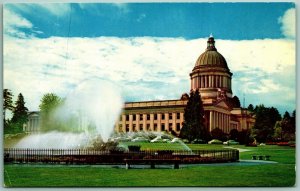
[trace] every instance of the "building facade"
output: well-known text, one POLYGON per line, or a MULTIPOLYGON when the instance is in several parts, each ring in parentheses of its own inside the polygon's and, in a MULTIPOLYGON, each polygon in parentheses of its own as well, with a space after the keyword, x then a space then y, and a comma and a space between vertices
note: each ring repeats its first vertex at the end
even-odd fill
MULTIPOLYGON (((232 92, 231 85, 232 75, 225 59, 216 49, 214 39, 211 35, 207 42, 207 49, 197 58, 195 65, 190 74, 191 86, 191 90, 199 89, 203 103, 205 114, 205 125, 208 130, 211 131, 216 128, 222 129, 224 133, 229 133, 232 129, 236 129, 239 131, 250 128, 254 125, 255 119, 246 109, 241 108, 239 104, 236 104, 237 97, 232 97, 232 92)), ((155 131, 160 132, 167 131, 179 134, 184 120, 184 110, 188 100, 188 96, 185 92, 180 99, 176 100, 145 101, 135 102, 126 102, 123 108, 119 119, 115 125, 115 132, 121 132, 155 131)), ((32 132, 38 131, 39 126, 37 122, 39 113, 35 112, 29 115, 29 120, 26 126, 26 130, 32 132)))
MULTIPOLYGON (((205 124, 209 131, 211 131, 216 128, 220 128, 223 132, 228 133, 233 129, 241 130, 251 128, 255 121, 254 117, 245 109, 236 104, 235 100, 232 96, 232 92, 231 85, 232 75, 225 59, 216 49, 214 39, 211 35, 207 42, 207 49, 199 56, 191 73, 190 72, 191 90, 195 90, 198 89, 201 95, 205 112, 205 124)), ((115 131, 120 132, 149 131, 172 131, 179 134, 184 120, 184 109, 187 103, 188 98, 188 94, 183 94, 180 99, 176 100, 149 101, 139 102, 129 102, 125 103, 120 119, 115 126, 115 131)))

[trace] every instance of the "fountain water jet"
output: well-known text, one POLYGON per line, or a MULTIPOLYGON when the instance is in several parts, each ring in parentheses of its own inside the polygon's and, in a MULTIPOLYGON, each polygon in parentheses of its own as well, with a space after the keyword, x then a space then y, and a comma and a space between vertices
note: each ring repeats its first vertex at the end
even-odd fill
POLYGON ((20 140, 15 147, 19 148, 77 148, 87 146, 96 137, 100 136, 105 143, 112 133, 116 122, 120 114, 123 103, 120 90, 117 86, 107 81, 101 80, 94 78, 82 82, 72 91, 68 95, 65 100, 63 105, 57 109, 53 115, 56 121, 63 123, 65 123, 70 120, 74 120, 68 128, 67 132, 61 132, 53 131, 30 135, 20 140))

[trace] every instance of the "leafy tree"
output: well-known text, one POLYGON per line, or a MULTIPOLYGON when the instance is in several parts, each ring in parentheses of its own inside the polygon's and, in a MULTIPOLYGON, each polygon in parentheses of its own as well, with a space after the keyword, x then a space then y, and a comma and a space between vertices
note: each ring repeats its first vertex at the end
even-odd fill
POLYGON ((57 128, 59 128, 57 122, 58 121, 54 119, 54 113, 56 110, 62 103, 63 102, 61 98, 55 94, 53 93, 48 93, 44 95, 41 100, 41 104, 39 106, 41 114, 41 131, 58 130, 57 128))
POLYGON ((230 139, 233 140, 237 141, 238 137, 238 130, 236 129, 232 129, 230 132, 230 139))
POLYGON ((283 140, 283 133, 281 125, 282 122, 281 121, 277 121, 274 128, 274 137, 273 135, 274 140, 279 141, 283 140))
POLYGON ((254 139, 251 135, 251 131, 249 128, 248 130, 244 129, 242 131, 238 132, 238 135, 237 140, 240 144, 244 144, 246 145, 250 143, 253 143, 254 139))
POLYGON ((12 99, 13 95, 11 91, 12 90, 7 89, 4 89, 3 92, 3 108, 4 122, 5 125, 6 114, 5 116, 6 113, 6 109, 7 110, 13 111, 14 107, 13 105, 13 101, 12 99))
POLYGON ((260 105, 255 108, 256 120, 253 129, 252 134, 257 141, 260 142, 264 142, 272 140, 274 133, 274 126, 276 122, 281 120, 281 116, 276 108, 273 107, 269 108, 268 108, 263 105, 260 105))
POLYGON ((15 103, 15 107, 13 111, 13 116, 11 122, 14 123, 18 124, 22 128, 24 123, 26 123, 28 119, 28 109, 29 108, 25 107, 25 103, 23 95, 20 93, 18 96, 17 101, 15 103))
POLYGON ((227 139, 225 134, 221 129, 217 127, 218 128, 216 128, 211 131, 211 135, 213 139, 217 139, 222 141, 226 141, 226 139, 227 139))
POLYGON ((196 139, 201 139, 207 141, 208 136, 209 134, 207 129, 204 124, 204 111, 201 96, 198 89, 195 91, 191 90, 190 94, 184 114, 184 120, 180 135, 181 138, 186 139, 191 142, 192 141, 196 139))

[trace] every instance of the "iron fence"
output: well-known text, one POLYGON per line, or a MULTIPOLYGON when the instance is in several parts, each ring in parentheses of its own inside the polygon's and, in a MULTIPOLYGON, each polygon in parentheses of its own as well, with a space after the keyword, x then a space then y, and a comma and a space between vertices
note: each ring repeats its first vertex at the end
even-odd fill
POLYGON ((105 150, 75 149, 28 149, 6 148, 4 151, 4 162, 9 163, 47 163, 54 164, 58 163, 63 164, 114 164, 118 163, 120 164, 124 164, 124 159, 179 159, 183 163, 227 162, 234 162, 239 160, 239 151, 234 149, 218 150, 194 150, 190 151, 176 150, 153 150, 129 151, 105 150))

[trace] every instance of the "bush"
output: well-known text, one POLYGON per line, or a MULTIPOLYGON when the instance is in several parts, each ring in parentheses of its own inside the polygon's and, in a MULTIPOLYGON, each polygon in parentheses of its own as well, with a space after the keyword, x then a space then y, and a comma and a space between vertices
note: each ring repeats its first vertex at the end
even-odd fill
POLYGON ((129 145, 128 148, 129 151, 138 152, 140 151, 141 146, 139 145, 129 145))

